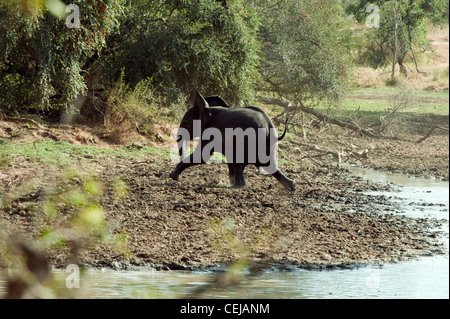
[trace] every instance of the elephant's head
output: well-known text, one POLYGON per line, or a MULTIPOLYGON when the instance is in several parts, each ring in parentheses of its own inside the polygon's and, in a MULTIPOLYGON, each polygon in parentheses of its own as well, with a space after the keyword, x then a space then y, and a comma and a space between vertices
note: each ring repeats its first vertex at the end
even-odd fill
POLYGON ((186 141, 186 132, 189 133, 189 140, 193 140, 194 138, 199 137, 198 134, 202 132, 206 127, 211 115, 208 102, 205 100, 201 94, 197 92, 193 107, 190 108, 185 114, 183 118, 179 127, 179 132, 177 138, 177 142, 186 141), (194 129, 194 125, 198 125, 199 122, 193 122, 197 120, 201 122, 201 130, 198 129, 194 129))
POLYGON ((195 138, 200 137, 203 131, 208 127, 211 116, 211 110, 209 106, 230 108, 227 102, 217 95, 204 98, 200 93, 196 92, 194 104, 185 114, 178 129, 177 140, 179 151, 179 155, 182 156, 182 147, 184 142, 191 141, 195 138))

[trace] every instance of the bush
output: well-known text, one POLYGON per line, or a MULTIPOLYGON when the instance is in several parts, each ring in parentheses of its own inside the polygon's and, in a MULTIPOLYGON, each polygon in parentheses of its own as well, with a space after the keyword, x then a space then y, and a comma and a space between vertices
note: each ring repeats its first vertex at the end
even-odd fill
POLYGON ((107 129, 111 130, 116 137, 120 139, 121 134, 131 131, 136 131, 142 134, 149 134, 151 124, 155 123, 155 120, 158 115, 158 101, 154 94, 154 90, 150 79, 141 80, 133 89, 127 84, 123 82, 123 74, 110 91, 106 105, 104 123, 107 129))
POLYGON ((104 66, 110 68, 105 83, 119 76, 121 70, 125 69, 124 78, 125 82, 133 86, 143 79, 152 77, 156 90, 171 102, 185 98, 198 91, 206 95, 219 94, 232 104, 237 105, 243 100, 252 99, 254 79, 257 75, 258 52, 259 44, 256 38, 258 21, 253 11, 241 0, 230 2, 228 10, 219 2, 207 0, 191 1, 161 0, 154 1, 150 7, 147 1, 134 1, 121 25, 120 35, 116 34, 109 37, 108 42, 112 54, 105 55, 97 74, 103 74, 104 66))
POLYGON ((385 81, 386 86, 393 87, 402 87, 404 84, 404 77, 400 75, 401 76, 395 77, 390 77, 387 79, 385 81))
POLYGON ((68 110, 72 108, 75 101, 79 94, 86 93, 85 71, 86 62, 101 51, 105 44, 106 36, 113 32, 118 27, 118 17, 124 12, 125 0, 74 0, 70 3, 78 5, 81 13, 79 28, 68 28, 65 24, 65 5, 56 0, 34 1, 23 1, 13 0, 0 2, 0 70, 0 103, 4 110, 9 113, 32 109, 39 110, 68 110), (63 6, 59 9, 55 9, 55 2, 63 6))

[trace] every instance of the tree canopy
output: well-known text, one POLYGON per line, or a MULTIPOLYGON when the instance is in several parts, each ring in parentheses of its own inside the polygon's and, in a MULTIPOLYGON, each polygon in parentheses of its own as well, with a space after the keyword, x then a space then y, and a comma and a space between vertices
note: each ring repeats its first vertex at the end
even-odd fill
POLYGON ((255 79, 259 45, 256 35, 259 25, 259 21, 251 7, 245 6, 245 1, 232 1, 225 8, 221 2, 206 0, 193 1, 171 0, 155 0, 149 5, 148 1, 134 1, 121 25, 118 33, 110 37, 109 48, 114 54, 108 58, 108 64, 113 66, 115 74, 124 68, 126 81, 136 85, 141 79, 150 78, 167 95, 169 91, 183 93, 189 95, 195 89, 209 95, 219 93, 234 103, 251 98, 251 89, 255 79))
MULTIPOLYGON (((106 96, 118 80, 132 88, 144 80, 164 104, 184 101, 196 91, 207 94, 219 94, 235 106, 253 102, 258 91, 270 95, 277 95, 295 103, 325 100, 337 101, 349 82, 351 66, 349 49, 346 37, 346 13, 352 13, 360 22, 367 17, 366 8, 369 0, 301 0, 220 0, 152 0, 73 0, 69 7, 60 0, 8 0, 0 3, 0 108, 6 113, 35 110, 40 111, 51 110, 62 111, 71 109, 78 96, 102 92, 106 96), (69 25, 74 4, 79 10, 79 25, 69 25)), ((381 1, 369 1, 381 7, 381 28, 369 33, 365 49, 367 61, 374 66, 386 64, 393 50, 392 33, 392 4, 399 4, 398 49, 397 61, 401 65, 407 51, 427 49, 423 26, 426 19, 437 23, 446 19, 441 10, 448 12, 448 2, 443 0, 381 1)))
POLYGON ((348 53, 342 43, 342 34, 338 31, 343 28, 342 9, 339 1, 331 0, 303 1, 287 0, 285 1, 268 1, 265 5, 260 7, 261 17, 265 21, 260 30, 260 35, 262 43, 260 72, 262 76, 264 88, 293 101, 320 99, 336 100, 342 92, 349 78, 349 68, 348 53))
POLYGON ((405 63, 409 53, 415 61, 415 52, 424 52, 431 49, 430 43, 426 36, 426 22, 430 20, 433 24, 440 25, 448 22, 448 1, 444 0, 398 0, 384 1, 378 0, 374 1, 370 0, 351 0, 346 2, 346 11, 354 15, 358 21, 363 23, 367 18, 367 5, 377 5, 379 9, 379 25, 366 33, 366 43, 361 55, 362 59, 369 65, 375 68, 383 66, 390 63, 394 57, 394 65, 398 64, 402 73, 406 75, 407 71, 405 63))
POLYGON ((62 11, 55 7, 55 1, 0 1, 0 32, 2 36, 0 40, 0 105, 8 111, 15 111, 25 109, 47 110, 51 108, 62 109, 70 107, 79 94, 86 92, 86 84, 84 63, 94 54, 100 54, 106 44, 106 37, 117 30, 119 23, 119 18, 124 12, 125 1, 119 0, 102 0, 98 1, 86 0, 72 1, 82 9, 79 28, 68 28, 65 23, 65 5, 62 5, 62 11))

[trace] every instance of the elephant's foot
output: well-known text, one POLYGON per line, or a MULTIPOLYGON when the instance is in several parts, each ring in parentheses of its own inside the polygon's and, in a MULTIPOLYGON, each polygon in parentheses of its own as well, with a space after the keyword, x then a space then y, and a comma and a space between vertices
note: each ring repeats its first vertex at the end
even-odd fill
POLYGON ((244 184, 235 184, 231 187, 235 189, 240 189, 245 188, 246 184, 245 186, 245 182, 244 184))
POLYGON ((285 188, 290 190, 293 191, 295 190, 295 181, 288 178, 279 170, 277 170, 273 175, 285 188))
POLYGON ((295 191, 295 186, 296 182, 293 180, 288 179, 284 184, 283 182, 283 186, 288 189, 292 191, 295 191))
POLYGON ((177 171, 175 170, 169 174, 169 177, 176 181, 180 180, 179 179, 179 173, 175 172, 177 171))

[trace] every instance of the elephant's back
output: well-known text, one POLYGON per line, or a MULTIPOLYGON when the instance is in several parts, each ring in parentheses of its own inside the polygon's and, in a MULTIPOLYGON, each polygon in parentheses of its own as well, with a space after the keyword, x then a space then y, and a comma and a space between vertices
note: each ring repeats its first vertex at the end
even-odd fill
POLYGON ((222 115, 224 120, 229 123, 233 123, 232 127, 240 127, 245 129, 249 127, 260 128, 272 128, 274 127, 270 118, 264 111, 259 108, 255 106, 247 106, 245 107, 233 108, 227 109, 225 113, 222 115))

